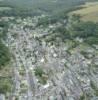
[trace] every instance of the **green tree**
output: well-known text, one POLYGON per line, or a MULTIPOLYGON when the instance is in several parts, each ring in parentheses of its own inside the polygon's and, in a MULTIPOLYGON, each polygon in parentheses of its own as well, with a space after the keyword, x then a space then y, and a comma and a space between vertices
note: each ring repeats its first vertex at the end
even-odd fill
POLYGON ((5 79, 1 78, 0 81, 0 93, 5 94, 8 92, 11 92, 12 84, 11 86, 11 81, 9 79, 5 79))
POLYGON ((10 60, 10 54, 8 49, 0 40, 0 68, 4 67, 10 60))

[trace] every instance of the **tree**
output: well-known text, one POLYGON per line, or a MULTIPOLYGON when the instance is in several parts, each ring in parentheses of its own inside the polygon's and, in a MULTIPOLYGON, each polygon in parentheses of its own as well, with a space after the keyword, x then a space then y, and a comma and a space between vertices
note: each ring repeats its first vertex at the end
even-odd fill
POLYGON ((80 18, 74 15, 69 21, 67 25, 67 30, 69 33, 71 38, 77 38, 75 37, 86 38, 92 36, 98 36, 98 24, 93 22, 84 22, 78 19, 80 18))
POLYGON ((10 60, 10 54, 8 49, 0 40, 0 68, 4 67, 7 63, 8 65, 8 63, 10 60))
POLYGON ((5 79, 1 78, 0 81, 0 93, 2 94, 6 94, 7 92, 11 92, 12 85, 10 80, 9 79, 5 79))

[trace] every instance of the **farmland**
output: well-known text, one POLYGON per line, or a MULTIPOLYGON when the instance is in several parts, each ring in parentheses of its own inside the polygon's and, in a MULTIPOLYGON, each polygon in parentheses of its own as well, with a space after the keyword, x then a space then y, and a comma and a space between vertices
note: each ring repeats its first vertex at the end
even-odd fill
POLYGON ((78 10, 73 11, 70 13, 68 14, 70 15, 75 14, 79 14, 80 15, 82 20, 85 21, 91 21, 98 22, 98 2, 92 2, 88 3, 89 2, 85 3, 85 5, 80 6, 83 8, 78 10))

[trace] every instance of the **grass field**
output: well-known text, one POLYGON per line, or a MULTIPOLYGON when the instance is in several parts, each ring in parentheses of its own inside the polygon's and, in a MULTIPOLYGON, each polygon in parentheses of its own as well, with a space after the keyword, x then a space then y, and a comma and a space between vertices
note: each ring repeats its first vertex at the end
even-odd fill
POLYGON ((80 6, 84 8, 77 10, 70 13, 69 14, 69 15, 78 14, 82 16, 81 19, 84 21, 91 21, 98 22, 98 2, 90 2, 88 3, 89 2, 85 3, 87 4, 80 6))

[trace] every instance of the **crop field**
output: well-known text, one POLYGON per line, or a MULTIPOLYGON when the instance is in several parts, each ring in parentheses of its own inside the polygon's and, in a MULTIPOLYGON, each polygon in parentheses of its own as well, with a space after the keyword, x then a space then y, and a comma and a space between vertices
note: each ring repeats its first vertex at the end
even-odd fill
POLYGON ((81 19, 84 21, 91 21, 98 22, 98 2, 88 2, 90 3, 87 2, 86 4, 81 6, 83 8, 78 10, 73 11, 70 13, 68 14, 70 15, 77 14, 81 15, 81 19))

